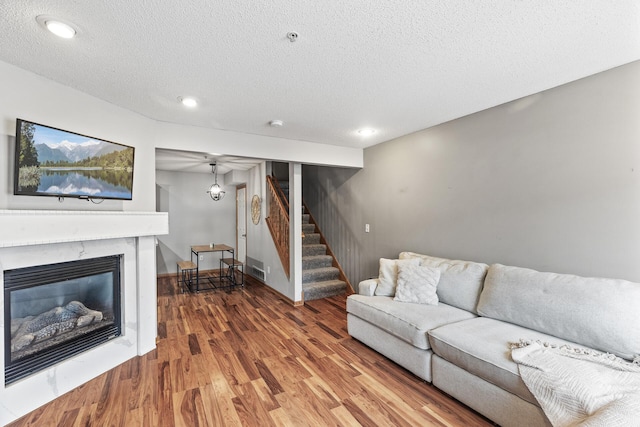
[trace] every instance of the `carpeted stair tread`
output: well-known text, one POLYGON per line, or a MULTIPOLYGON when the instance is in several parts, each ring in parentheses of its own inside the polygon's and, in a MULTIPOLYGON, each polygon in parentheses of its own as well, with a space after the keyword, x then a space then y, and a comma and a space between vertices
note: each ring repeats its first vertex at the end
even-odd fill
POLYGON ((304 214, 303 212, 302 217, 302 224, 308 224, 310 220, 310 215, 308 214, 304 214))
POLYGON ((307 256, 322 255, 326 254, 327 249, 326 245, 322 244, 303 244, 302 249, 302 255, 303 257, 307 256))
POLYGON ((316 231, 315 229, 315 225, 313 224, 302 224, 302 229, 303 233, 308 234, 314 233, 316 231))
POLYGON ((314 255, 310 256, 302 256, 302 269, 305 270, 319 268, 328 267, 332 266, 333 258, 329 255, 314 255))
POLYGON ((339 280, 329 280, 327 281, 315 282, 303 285, 304 300, 307 301, 329 297, 331 296, 344 294, 346 290, 346 282, 339 280))
POLYGON ((302 244, 304 245, 313 244, 319 244, 320 242, 320 234, 318 233, 307 233, 309 234, 305 234, 302 240, 302 244))
POLYGON ((339 270, 334 267, 324 267, 320 268, 317 268, 305 270, 302 271, 302 282, 303 284, 307 283, 325 281, 337 279, 339 276, 339 270))

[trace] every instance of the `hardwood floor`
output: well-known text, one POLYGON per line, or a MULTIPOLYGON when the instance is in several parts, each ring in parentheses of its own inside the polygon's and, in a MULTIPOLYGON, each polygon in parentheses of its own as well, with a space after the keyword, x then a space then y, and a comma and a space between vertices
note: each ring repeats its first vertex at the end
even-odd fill
POLYGON ((349 336, 346 329, 345 296, 307 302, 303 307, 294 307, 268 288, 249 278, 244 289, 186 294, 176 292, 175 278, 166 277, 158 279, 158 346, 154 351, 125 363, 14 422, 10 426, 372 426, 492 426, 489 421, 349 336))

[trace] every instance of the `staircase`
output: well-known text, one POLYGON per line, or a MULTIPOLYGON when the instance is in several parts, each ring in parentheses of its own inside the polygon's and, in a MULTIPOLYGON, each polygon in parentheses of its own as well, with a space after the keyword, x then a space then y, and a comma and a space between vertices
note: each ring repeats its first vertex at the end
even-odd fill
POLYGON ((303 232, 302 247, 302 281, 304 300, 306 301, 344 294, 347 288, 346 282, 340 279, 340 270, 333 266, 334 260, 332 256, 328 254, 327 245, 321 242, 321 235, 315 224, 310 222, 310 213, 303 213, 302 218, 302 228, 303 232))
MULTIPOLYGON (((323 241, 322 235, 311 215, 307 211, 303 205, 302 224, 302 281, 304 302, 346 293, 347 287, 347 282, 341 279, 341 272, 335 259, 327 245, 323 241)), ((288 202, 289 186, 287 181, 279 182, 282 193, 288 202)))

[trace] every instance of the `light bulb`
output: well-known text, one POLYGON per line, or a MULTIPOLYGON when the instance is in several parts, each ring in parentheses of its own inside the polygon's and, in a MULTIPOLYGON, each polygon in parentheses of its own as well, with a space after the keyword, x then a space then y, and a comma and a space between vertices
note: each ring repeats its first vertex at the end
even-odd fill
POLYGON ((64 23, 54 20, 50 20, 45 22, 47 29, 52 33, 62 38, 68 39, 73 38, 76 34, 76 30, 70 26, 64 23))
POLYGON ((181 96, 180 101, 183 105, 187 107, 192 108, 196 107, 197 105, 198 104, 196 99, 189 97, 182 97, 181 96))
POLYGON ((358 134, 362 136, 367 137, 372 135, 376 133, 376 130, 374 129, 368 128, 365 128, 358 130, 358 134))

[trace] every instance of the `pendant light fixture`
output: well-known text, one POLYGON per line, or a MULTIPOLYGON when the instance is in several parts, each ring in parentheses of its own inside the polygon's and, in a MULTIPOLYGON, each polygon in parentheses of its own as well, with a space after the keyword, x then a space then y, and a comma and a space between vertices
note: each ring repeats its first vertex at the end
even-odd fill
POLYGON ((209 194, 212 200, 217 201, 221 200, 224 197, 225 193, 217 182, 217 163, 211 163, 210 166, 212 166, 212 172, 214 175, 214 182, 207 191, 209 194))

